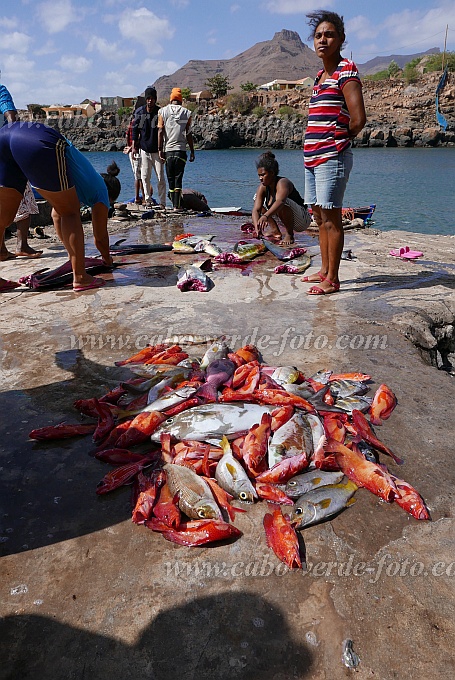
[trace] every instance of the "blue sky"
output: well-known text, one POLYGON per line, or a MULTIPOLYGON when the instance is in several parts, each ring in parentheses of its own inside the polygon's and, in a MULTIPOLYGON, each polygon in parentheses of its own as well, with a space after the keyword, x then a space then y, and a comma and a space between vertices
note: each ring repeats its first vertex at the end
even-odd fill
POLYGON ((304 13, 322 7, 344 15, 348 42, 345 54, 361 64, 378 55, 411 54, 437 46, 443 49, 446 25, 449 25, 447 49, 455 51, 455 3, 451 0, 385 0, 373 2, 362 0, 315 2, 311 0, 169 0, 159 2, 140 0, 17 0, 0 4, 0 58, 1 80, 11 91, 17 107, 22 108, 28 103, 53 104, 75 104, 87 97, 98 100, 102 96, 134 96, 162 75, 171 73, 191 59, 215 59, 230 58, 259 42, 272 39, 275 32, 285 28, 297 31, 307 45, 308 28, 304 13))

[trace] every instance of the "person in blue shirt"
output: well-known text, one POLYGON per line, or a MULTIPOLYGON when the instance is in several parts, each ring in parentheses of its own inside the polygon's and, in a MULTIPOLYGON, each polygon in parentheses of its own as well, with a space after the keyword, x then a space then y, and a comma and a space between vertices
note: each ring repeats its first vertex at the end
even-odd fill
MULTIPOLYGON (((85 269, 85 252, 84 235, 80 214, 80 202, 92 207, 92 218, 95 242, 105 264, 111 267, 113 262, 109 252, 109 240, 107 228, 109 201, 107 189, 103 179, 84 156, 64 137, 57 131, 41 123, 15 121, 10 112, 15 110, 11 96, 4 86, 0 86, 0 112, 6 119, 0 130, 0 240, 6 228, 14 219, 28 180, 52 206, 56 230, 68 253, 73 272, 73 291, 78 292, 104 286, 105 280, 90 276, 85 269)), ((0 291, 11 290, 19 285, 0 278, 0 291)))

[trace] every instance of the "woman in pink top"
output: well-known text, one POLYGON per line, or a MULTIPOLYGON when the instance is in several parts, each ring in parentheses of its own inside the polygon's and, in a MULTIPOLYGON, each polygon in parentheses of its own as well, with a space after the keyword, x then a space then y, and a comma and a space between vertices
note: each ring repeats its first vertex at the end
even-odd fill
POLYGON ((352 165, 351 141, 364 127, 366 120, 361 84, 355 64, 341 56, 341 49, 345 40, 344 20, 336 13, 320 10, 307 15, 312 32, 316 54, 322 59, 323 68, 317 73, 309 106, 308 121, 304 144, 305 180, 305 203, 312 206, 314 218, 318 225, 322 264, 319 272, 302 278, 301 280, 319 284, 311 287, 307 294, 322 295, 337 292, 340 287, 338 272, 344 243, 344 234, 342 224, 342 201, 352 165))

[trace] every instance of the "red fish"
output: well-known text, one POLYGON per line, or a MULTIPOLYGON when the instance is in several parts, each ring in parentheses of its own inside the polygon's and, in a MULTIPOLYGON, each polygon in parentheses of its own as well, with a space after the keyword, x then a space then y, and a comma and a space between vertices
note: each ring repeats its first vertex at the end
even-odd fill
POLYGON ((293 416, 294 412, 294 406, 285 405, 277 408, 272 413, 272 419, 271 428, 272 432, 274 432, 287 422, 293 416))
POLYGON ((384 467, 366 460, 364 456, 358 452, 350 449, 335 440, 330 440, 325 447, 326 451, 335 453, 335 456, 340 468, 346 476, 359 486, 364 487, 387 502, 391 502, 399 495, 392 477, 384 467))
POLYGON ((181 522, 181 512, 178 506, 178 493, 174 498, 172 495, 166 481, 161 487, 158 499, 153 510, 153 515, 170 528, 178 529, 181 522))
POLYGON ((153 474, 149 479, 145 478, 145 483, 138 496, 132 515, 132 521, 136 524, 144 524, 146 520, 151 518, 157 495, 161 486, 165 483, 165 474, 161 471, 153 474))
POLYGON ((204 476, 205 481, 209 484, 216 501, 219 506, 226 511, 231 521, 235 520, 235 512, 242 513, 247 511, 244 509, 234 507, 230 502, 234 497, 228 493, 218 485, 216 481, 210 477, 204 476))
POLYGON ((71 438, 80 435, 86 435, 95 432, 96 424, 70 424, 62 423, 54 426, 49 426, 32 430, 29 434, 30 439, 41 441, 42 440, 49 440, 71 438))
POLYGON ((303 409, 308 412, 315 413, 316 411, 314 407, 310 402, 303 398, 294 394, 290 394, 283 390, 263 389, 265 390, 257 390, 252 393, 252 399, 258 403, 281 406, 282 405, 288 405, 303 409))
POLYGON ((73 405, 79 412, 90 417, 98 419, 98 413, 96 409, 96 398, 90 398, 88 399, 82 399, 74 401, 73 405))
POLYGON ((263 472, 257 476, 257 481, 262 482, 276 484, 280 484, 284 483, 307 467, 308 467, 309 461, 306 453, 302 453, 288 458, 283 458, 280 462, 276 463, 273 467, 263 472))
POLYGON ((246 362, 259 361, 260 359, 260 354, 258 349, 254 345, 248 344, 250 345, 246 345, 235 352, 239 356, 246 362))
POLYGON ((164 351, 169 347, 165 344, 160 344, 153 346, 148 346, 144 348, 134 355, 124 360, 116 362, 115 363, 116 366, 122 366, 131 363, 143 363, 157 354, 164 351))
POLYGON ((197 397, 192 397, 172 407, 163 410, 163 412, 166 416, 166 418, 177 415, 183 411, 187 409, 200 404, 201 400, 197 397))
POLYGON ((343 419, 337 414, 332 413, 330 414, 326 414, 323 418, 324 428, 327 438, 332 439, 344 443, 346 432, 346 430, 343 423, 343 419))
POLYGON ((241 536, 242 532, 231 524, 222 521, 209 519, 189 521, 181 524, 178 530, 171 529, 163 522, 155 518, 145 522, 146 526, 155 531, 161 532, 166 540, 185 546, 197 546, 227 539, 241 536))
POLYGON ((404 461, 396 456, 393 452, 374 435, 368 422, 364 415, 358 410, 354 409, 352 412, 352 420, 357 433, 364 440, 375 448, 391 457, 400 466, 404 461))
POLYGON ((370 375, 369 375, 358 372, 350 372, 352 373, 331 374, 329 378, 329 383, 338 380, 349 380, 361 382, 365 382, 372 379, 370 375))
POLYGON ((396 397, 390 388, 386 384, 381 384, 376 391, 370 409, 370 422, 374 425, 381 425, 383 420, 388 419, 393 411, 397 403, 396 397))
POLYGON ((298 539, 295 529, 290 524, 283 515, 280 509, 276 509, 273 514, 267 513, 264 517, 263 523, 266 535, 267 544, 273 551, 277 557, 291 569, 296 568, 302 568, 298 539))
POLYGON ((237 389, 243 385, 250 374, 252 369, 259 367, 259 362, 255 361, 243 364, 235 370, 232 380, 232 388, 237 389))
POLYGON ((130 423, 129 427, 119 438, 116 443, 117 448, 127 448, 147 440, 166 418, 167 417, 158 411, 151 411, 149 412, 143 412, 137 415, 130 423))
POLYGON ((391 475, 397 489, 398 495, 395 499, 395 502, 407 512, 417 519, 420 520, 431 520, 430 515, 424 501, 418 492, 407 482, 391 475))
POLYGON ((115 421, 110 407, 107 403, 102 403, 95 399, 94 401, 95 409, 98 414, 98 423, 92 437, 94 443, 99 444, 108 436, 115 426, 115 421))
POLYGON ((280 489, 278 487, 271 484, 263 483, 256 481, 255 488, 257 493, 260 498, 268 501, 272 503, 276 503, 286 505, 293 505, 294 502, 280 489))
POLYGON ((123 421, 113 428, 106 439, 98 447, 97 451, 110 448, 117 448, 116 444, 119 438, 123 433, 127 431, 132 421, 132 417, 124 421, 123 421))
POLYGON ((144 454, 135 453, 126 449, 116 448, 111 448, 109 449, 104 449, 95 453, 95 458, 103 462, 109 463, 113 465, 124 465, 128 463, 143 461, 144 454))
POLYGON ((267 452, 268 442, 271 430, 271 425, 272 417, 268 412, 262 415, 261 423, 252 426, 245 438, 242 449, 243 460, 250 474, 255 477, 265 470, 265 460, 267 452))
POLYGON ((147 465, 150 465, 150 460, 148 457, 144 457, 141 461, 131 463, 118 467, 110 472, 98 483, 96 491, 97 494, 101 495, 109 492, 132 481, 135 476, 147 465))

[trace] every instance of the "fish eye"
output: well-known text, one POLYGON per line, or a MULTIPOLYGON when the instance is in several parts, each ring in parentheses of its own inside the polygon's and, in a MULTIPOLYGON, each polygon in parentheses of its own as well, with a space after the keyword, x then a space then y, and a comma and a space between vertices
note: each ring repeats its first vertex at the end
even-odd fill
POLYGON ((248 499, 248 497, 247 493, 242 491, 242 492, 239 493, 239 499, 244 501, 248 499))
POLYGON ((288 486, 289 486, 293 487, 297 485, 297 482, 295 480, 291 480, 288 482, 288 486))
POLYGON ((202 507, 201 509, 199 509, 197 513, 200 518, 205 518, 205 511, 202 507))
POLYGON ((167 424, 172 424, 173 422, 173 418, 171 418, 173 417, 169 418, 164 422, 167 424))
POLYGON ((294 511, 294 514, 299 515, 303 514, 303 511, 301 507, 296 507, 294 511))

